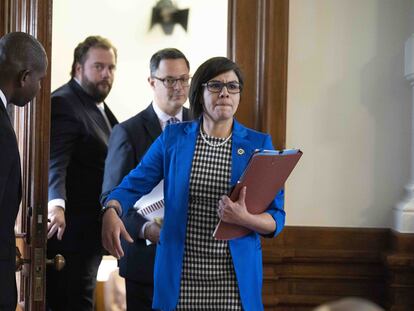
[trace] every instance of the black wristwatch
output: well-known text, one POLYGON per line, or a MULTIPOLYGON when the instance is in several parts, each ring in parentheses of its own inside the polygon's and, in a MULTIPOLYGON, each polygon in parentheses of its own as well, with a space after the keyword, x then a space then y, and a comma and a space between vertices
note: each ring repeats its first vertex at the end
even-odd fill
POLYGON ((116 213, 118 216, 119 217, 121 216, 119 212, 118 211, 117 207, 114 205, 105 205, 107 206, 103 206, 103 208, 101 210, 101 216, 103 216, 106 211, 110 209, 114 209, 116 213))

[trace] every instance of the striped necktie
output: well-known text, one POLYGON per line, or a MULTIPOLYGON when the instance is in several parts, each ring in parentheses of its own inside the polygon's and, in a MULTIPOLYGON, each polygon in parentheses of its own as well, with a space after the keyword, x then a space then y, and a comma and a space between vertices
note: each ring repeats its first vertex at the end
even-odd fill
POLYGON ((179 119, 175 117, 170 117, 172 118, 168 119, 166 123, 167 125, 172 124, 179 123, 180 121, 179 119))

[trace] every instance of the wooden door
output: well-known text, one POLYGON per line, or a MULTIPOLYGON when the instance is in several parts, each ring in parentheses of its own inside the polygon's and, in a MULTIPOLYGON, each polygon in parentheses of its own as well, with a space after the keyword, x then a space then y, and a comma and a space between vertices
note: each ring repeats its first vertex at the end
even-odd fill
MULTIPOLYGON (((47 77, 43 80, 41 90, 35 99, 23 108, 9 106, 9 111, 17 136, 21 158, 22 170, 22 186, 23 194, 21 206, 16 223, 17 244, 25 262, 21 271, 17 272, 19 303, 26 311, 45 310, 45 278, 46 244, 47 214, 47 179, 49 147, 50 109, 50 66, 47 77)), ((37 38, 43 44, 50 60, 51 42, 51 18, 52 0, 1 0, 0 5, 0 35, 14 31, 21 31, 29 33, 37 38)))
POLYGON ((286 116, 287 82, 288 32, 289 0, 228 0, 228 57, 236 61, 240 66, 245 76, 245 85, 236 116, 239 121, 248 127, 271 134, 275 148, 284 148, 286 137, 286 116))

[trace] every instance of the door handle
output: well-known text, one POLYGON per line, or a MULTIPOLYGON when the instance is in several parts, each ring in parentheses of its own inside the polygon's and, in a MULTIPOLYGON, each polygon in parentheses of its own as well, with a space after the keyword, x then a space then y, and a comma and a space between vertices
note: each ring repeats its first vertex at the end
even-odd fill
POLYGON ((65 258, 60 254, 56 254, 54 258, 50 259, 46 259, 46 265, 53 266, 56 271, 60 271, 64 268, 66 261, 65 263, 65 258))
MULTIPOLYGON (((51 259, 46 259, 46 264, 49 265, 53 266, 56 271, 61 271, 65 265, 65 259, 62 255, 58 254, 53 258, 51 259)), ((30 261, 32 260, 23 258, 20 251, 18 247, 16 247, 16 271, 21 271, 22 269, 24 264, 27 264, 32 262, 30 261)))
POLYGON ((16 247, 16 265, 15 270, 17 271, 21 271, 23 267, 24 264, 27 264, 31 262, 31 260, 30 259, 26 259, 22 258, 22 257, 21 253, 18 247, 16 247))

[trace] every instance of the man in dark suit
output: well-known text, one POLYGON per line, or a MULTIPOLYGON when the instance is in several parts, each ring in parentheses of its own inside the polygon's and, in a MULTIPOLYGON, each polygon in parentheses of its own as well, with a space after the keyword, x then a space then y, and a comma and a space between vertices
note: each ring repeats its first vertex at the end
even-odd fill
MULTIPOLYGON (((159 136, 167 124, 176 122, 189 120, 188 109, 183 107, 188 95, 189 81, 189 63, 183 53, 176 49, 169 48, 155 52, 150 61, 150 76, 147 80, 154 92, 154 98, 151 104, 144 110, 128 120, 116 126, 111 134, 105 167, 102 202, 113 188, 119 184, 124 176, 137 165, 154 140, 159 136)), ((133 210, 129 215, 123 215, 122 219, 129 234, 135 240, 132 244, 124 240, 122 242, 127 255, 119 261, 120 275, 126 279, 127 310, 151 310, 153 291, 153 271, 155 252, 155 244, 158 240, 160 227, 157 223, 148 221, 133 210), (150 240, 153 244, 147 246, 145 239, 150 240)), ((118 217, 113 209, 104 212, 104 217, 118 217)))
POLYGON ((19 153, 15 134, 7 112, 7 104, 11 103, 18 106, 23 106, 33 99, 39 90, 41 79, 46 75, 47 63, 47 57, 44 48, 34 37, 22 32, 14 32, 3 36, 0 40, 0 156, 0 311, 15 311, 17 300, 15 273, 16 247, 14 229, 15 222, 21 198, 21 174, 19 153))
POLYGON ((54 311, 66 310, 93 311, 93 300, 97 271, 102 258, 102 248, 100 238, 100 204, 99 199, 103 178, 104 165, 110 133, 117 120, 104 102, 112 87, 116 66, 117 50, 107 39, 97 36, 90 36, 75 48, 70 81, 52 93, 51 106, 51 132, 49 172, 49 193, 48 216, 50 221, 48 228, 48 258, 54 257, 58 252, 66 258, 66 265, 61 272, 47 269, 47 289, 46 294, 48 307, 54 311))

